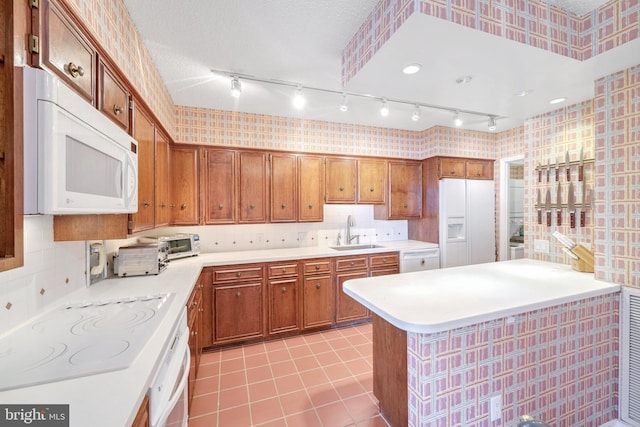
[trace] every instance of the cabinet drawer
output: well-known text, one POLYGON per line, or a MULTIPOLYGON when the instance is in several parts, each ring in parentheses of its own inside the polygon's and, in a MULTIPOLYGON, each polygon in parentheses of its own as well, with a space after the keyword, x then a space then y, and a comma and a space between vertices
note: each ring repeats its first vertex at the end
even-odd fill
POLYGON ((46 2, 45 19, 44 26, 45 38, 42 55, 42 65, 49 69, 59 76, 89 102, 95 105, 94 92, 96 51, 74 28, 72 24, 65 18, 63 13, 51 2, 46 2))
POLYGON ((244 267, 240 266, 235 266, 230 268, 215 270, 213 279, 214 283, 244 280, 262 279, 263 275, 263 270, 262 266, 248 266, 244 267))
POLYGON ((356 269, 366 269, 368 266, 368 256, 362 255, 363 256, 338 258, 336 261, 336 271, 340 271, 356 269))
POLYGON ((298 263, 288 263, 286 264, 274 264, 268 266, 268 277, 271 278, 283 277, 294 276, 298 274, 298 263))
POLYGON ((314 261, 307 261, 303 262, 303 271, 304 275, 308 275, 320 273, 326 273, 331 272, 331 260, 316 260, 314 261))
POLYGON ((382 254, 370 255, 370 268, 386 267, 397 266, 399 263, 399 253, 386 253, 382 254))
POLYGON ((100 63, 99 70, 99 80, 100 84, 99 101, 99 109, 106 115, 125 130, 128 131, 129 127, 129 94, 123 84, 119 82, 109 69, 102 63, 100 63))

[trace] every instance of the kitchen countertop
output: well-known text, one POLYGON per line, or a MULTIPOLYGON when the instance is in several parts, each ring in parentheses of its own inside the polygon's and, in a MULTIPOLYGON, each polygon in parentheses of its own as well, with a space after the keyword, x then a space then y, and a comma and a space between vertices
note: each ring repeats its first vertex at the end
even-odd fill
POLYGON ((77 290, 52 307, 47 313, 60 305, 163 293, 176 293, 174 298, 157 328, 130 367, 126 369, 0 392, 0 404, 70 404, 70 427, 94 426, 99 427, 127 426, 131 424, 144 397, 160 362, 158 358, 169 344, 169 336, 196 282, 203 267, 222 265, 324 257, 344 256, 405 250, 411 248, 435 248, 436 244, 414 241, 389 241, 376 243, 381 247, 341 251, 322 246, 202 254, 196 257, 172 261, 166 270, 159 275, 106 279, 90 287, 77 290))
POLYGON ((574 271, 568 265, 525 259, 508 261, 394 275, 350 280, 343 284, 344 292, 398 328, 409 332, 420 333, 435 333, 519 314, 542 308, 620 291, 621 286, 596 280, 593 274, 574 271))

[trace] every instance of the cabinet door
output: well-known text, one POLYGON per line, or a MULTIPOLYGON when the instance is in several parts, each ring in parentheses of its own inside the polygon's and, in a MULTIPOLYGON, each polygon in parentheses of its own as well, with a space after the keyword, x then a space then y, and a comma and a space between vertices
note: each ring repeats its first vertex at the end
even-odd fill
POLYGON ((269 281, 268 287, 269 291, 269 304, 268 311, 269 333, 270 335, 299 330, 298 299, 298 277, 291 277, 291 278, 269 281))
POLYGON ((204 172, 205 202, 204 217, 205 224, 236 223, 236 171, 235 152, 230 150, 213 150, 209 149, 204 152, 205 161, 204 172))
POLYGON ((344 158, 326 158, 326 182, 325 187, 327 203, 356 203, 356 198, 355 188, 356 182, 356 160, 344 158))
POLYGON ((110 69, 106 67, 104 63, 100 62, 99 67, 99 84, 100 88, 99 93, 98 109, 126 131, 129 131, 129 93, 125 86, 120 82, 110 69))
POLYGON ((140 108, 136 108, 133 124, 133 136, 138 142, 138 209, 136 213, 130 215, 130 228, 132 233, 154 228, 155 215, 155 127, 152 121, 140 108))
POLYGON ((382 160, 358 160, 358 203, 367 204, 385 204, 386 187, 387 162, 382 160))
POLYGON ((90 103, 95 106, 95 64, 96 52, 93 46, 75 29, 73 24, 66 18, 64 14, 53 2, 44 2, 43 38, 41 47, 42 51, 40 60, 43 66, 56 74, 90 103))
POLYGON ((212 267, 205 267, 202 271, 199 280, 202 286, 202 303, 201 308, 202 312, 201 337, 201 345, 206 348, 213 344, 213 305, 212 301, 213 301, 212 267))
POLYGON ((169 146, 167 138, 156 129, 155 146, 155 227, 167 226, 169 223, 170 212, 169 207, 169 189, 168 185, 169 173, 169 146))
POLYGON ((149 402, 149 398, 147 394, 143 400, 141 404, 134 420, 132 423, 131 427, 149 427, 150 425, 149 402))
POLYGON ((368 277, 368 273, 366 269, 361 271, 343 272, 336 273, 336 281, 337 285, 336 294, 336 323, 356 320, 366 318, 368 315, 368 310, 364 306, 357 302, 343 291, 343 283, 348 280, 368 277))
POLYGON ((169 174, 170 184, 170 221, 172 225, 197 225, 199 220, 199 212, 198 159, 199 151, 197 147, 180 147, 172 146, 170 152, 170 170, 169 174))
POLYGON ((194 313, 188 317, 188 321, 189 335, 188 344, 190 352, 190 365, 188 377, 188 413, 190 413, 197 375, 197 367, 198 337, 197 324, 198 318, 197 313, 194 313))
POLYGON ((235 341, 253 338, 263 337, 262 282, 248 282, 248 283, 227 285, 218 285, 214 287, 214 319, 215 339, 216 343, 235 341))
POLYGON ((267 222, 267 183, 266 154, 257 152, 240 152, 239 157, 239 223, 263 223, 267 222))
POLYGON ((422 164, 418 162, 389 162, 389 169, 390 197, 390 204, 389 219, 401 219, 420 218, 422 209, 422 164))
POLYGON ((271 201, 270 206, 271 210, 271 214, 270 218, 271 222, 296 222, 296 205, 297 187, 296 183, 297 165, 297 160, 295 155, 279 154, 270 154, 270 175, 271 201))
POLYGON ((299 156, 298 161, 298 222, 319 222, 323 221, 324 187, 324 162, 322 157, 310 156, 299 156))
POLYGON ((494 162, 491 160, 479 160, 471 159, 466 161, 466 177, 469 179, 483 179, 494 180, 493 171, 494 162))
POLYGON ((463 178, 466 176, 465 159, 457 158, 439 158, 439 178, 463 178))
POLYGON ((330 326, 333 324, 334 310, 334 296, 332 282, 332 277, 329 275, 313 276, 305 277, 303 281, 303 302, 302 307, 303 313, 303 329, 325 326, 330 326))

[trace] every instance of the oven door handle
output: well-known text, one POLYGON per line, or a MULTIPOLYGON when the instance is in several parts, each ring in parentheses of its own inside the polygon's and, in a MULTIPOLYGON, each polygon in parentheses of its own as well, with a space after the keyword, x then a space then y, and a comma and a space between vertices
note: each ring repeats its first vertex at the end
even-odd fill
POLYGON ((177 387, 173 390, 173 394, 164 410, 160 416, 158 420, 157 426, 165 426, 168 417, 178 401, 182 396, 187 385, 190 368, 190 350, 187 346, 184 358, 184 371, 179 383, 177 387))

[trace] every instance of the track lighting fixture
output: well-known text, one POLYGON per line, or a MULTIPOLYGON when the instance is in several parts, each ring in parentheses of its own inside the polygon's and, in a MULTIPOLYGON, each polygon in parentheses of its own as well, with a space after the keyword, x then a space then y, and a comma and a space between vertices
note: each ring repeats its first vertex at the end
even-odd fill
POLYGON ((461 127, 463 123, 463 120, 459 117, 459 113, 457 110, 455 113, 454 119, 454 123, 456 127, 461 127))
POLYGON ((239 98, 242 90, 241 88, 241 84, 238 78, 237 77, 233 77, 231 81, 231 87, 230 92, 231 90, 231 96, 235 98, 239 98))
POLYGON ((387 117, 389 113, 389 108, 388 108, 386 99, 382 99, 382 105, 380 110, 380 114, 384 117, 387 117))
POLYGON ((488 122, 488 127, 489 131, 493 132, 497 130, 496 120, 494 116, 490 116, 488 122))
POLYGON ((345 93, 343 93, 342 96, 342 102, 339 108, 340 108, 340 111, 345 112, 348 110, 347 98, 345 93))
MULTIPOLYGON (((418 103, 409 100, 382 98, 373 94, 351 92, 308 86, 293 82, 261 78, 252 75, 226 71, 212 70, 210 71, 218 76, 224 76, 230 79, 230 84, 231 96, 238 99, 241 95, 242 89, 242 84, 241 79, 270 85, 283 86, 294 89, 294 95, 292 101, 295 108, 299 110, 305 106, 306 100, 302 89, 314 92, 320 92, 342 95, 341 103, 339 107, 340 111, 345 112, 349 109, 348 98, 358 98, 367 99, 373 102, 381 101, 380 115, 384 117, 389 115, 388 102, 397 104, 410 105, 414 107, 411 118, 414 122, 420 120, 422 109, 429 109, 439 111, 448 112, 454 114, 454 121, 455 127, 460 127, 464 124, 460 114, 468 116, 480 116, 484 118, 488 117, 489 121, 488 126, 490 131, 494 132, 497 128, 496 121, 500 117, 486 112, 455 109, 449 107, 424 103, 418 103)), ((469 80, 468 77, 460 80, 469 80)))
POLYGON ((420 109, 419 105, 415 105, 415 107, 414 111, 412 115, 412 120, 414 121, 418 121, 420 117, 421 112, 420 109))
POLYGON ((302 90, 301 86, 298 86, 295 92, 293 99, 293 104, 294 108, 298 109, 302 109, 304 107, 305 103, 305 99, 302 90))

